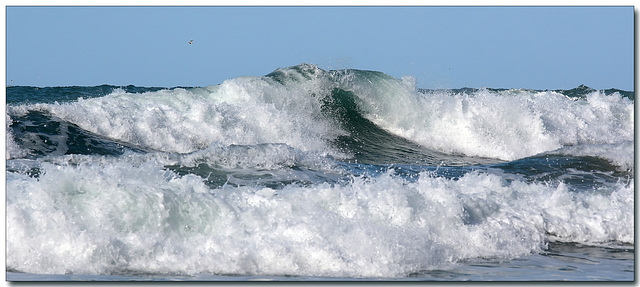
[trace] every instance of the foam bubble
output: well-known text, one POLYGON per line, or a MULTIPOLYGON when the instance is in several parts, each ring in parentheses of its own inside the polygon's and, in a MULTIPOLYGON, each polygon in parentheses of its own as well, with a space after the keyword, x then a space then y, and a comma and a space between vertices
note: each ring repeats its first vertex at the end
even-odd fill
POLYGON ((123 274, 130 272, 173 274, 198 274, 283 275, 357 277, 387 277, 404 276, 421 270, 440 269, 465 259, 483 257, 511 258, 542 251, 547 240, 597 244, 611 242, 633 244, 633 183, 620 183, 590 192, 572 193, 566 186, 505 180, 500 175, 473 171, 456 180, 436 177, 423 172, 416 181, 408 181, 389 172, 373 177, 356 177, 344 184, 317 183, 309 185, 290 184, 278 190, 259 186, 247 186, 210 188, 201 177, 190 174, 181 176, 164 168, 154 160, 115 159, 111 157, 73 156, 73 163, 40 162, 38 179, 15 173, 7 173, 7 266, 15 270, 34 273, 123 274))
POLYGON ((351 92, 364 116, 381 128, 433 150, 450 154, 463 154, 468 156, 512 160, 527 157, 573 145, 613 144, 633 140, 634 130, 634 102, 616 93, 606 96, 604 92, 595 91, 582 98, 570 98, 554 91, 541 92, 522 90, 495 91, 484 89, 472 92, 455 93, 451 91, 417 91, 413 77, 394 78, 380 72, 348 70, 326 72, 313 65, 300 65, 293 67, 279 69, 264 77, 244 77, 228 80, 217 86, 189 89, 180 88, 133 94, 117 89, 108 96, 61 104, 45 104, 8 106, 8 114, 19 115, 31 110, 42 110, 94 133, 127 143, 155 150, 185 153, 206 148, 215 142, 224 145, 253 145, 267 143, 283 143, 304 151, 324 151, 333 156, 342 156, 329 143, 347 132, 340 129, 339 119, 328 119, 332 113, 323 113, 323 100, 336 88, 351 92))
MULTIPOLYGON (((335 128, 337 119, 322 111, 322 100, 336 88, 351 92, 358 107, 353 109, 383 128, 436 151, 511 160, 541 153, 602 157, 625 170, 633 169, 633 101, 616 94, 591 93, 583 99, 572 99, 557 93, 514 90, 497 92, 484 89, 469 94, 446 91, 418 92, 411 76, 398 80, 377 71, 323 71, 311 64, 277 70, 264 77, 244 77, 226 81, 220 85, 190 89, 179 88, 136 94, 117 89, 107 96, 64 103, 7 106, 7 120, 39 110, 102 136, 145 148, 145 152, 124 151, 120 156, 107 156, 52 153, 35 159, 19 158, 24 155, 7 129, 7 266, 11 270, 35 273, 72 274, 196 274, 346 277, 403 277, 423 270, 444 269, 472 258, 513 258, 543 251, 549 241, 612 246, 634 244, 634 177, 597 181, 587 188, 576 188, 562 180, 584 170, 570 171, 545 183, 502 170, 499 166, 455 169, 444 178, 417 166, 359 166, 334 161, 332 156, 348 157, 331 148, 330 141, 347 132, 335 128), (212 183, 213 173, 221 180, 212 183)), ((66 147, 63 129, 58 148, 66 147)))
POLYGON ((623 142, 608 144, 589 144, 572 146, 568 146, 551 153, 570 155, 573 156, 592 156, 605 159, 622 171, 627 171, 632 173, 635 169, 634 156, 634 141, 623 141, 623 142))
POLYGON ((633 102, 617 93, 606 95, 602 92, 594 92, 586 96, 586 100, 569 98, 556 92, 535 92, 523 90, 513 90, 498 92, 482 89, 472 93, 453 93, 449 91, 431 91, 419 93, 402 81, 380 76, 373 84, 361 82, 353 84, 367 117, 382 128, 418 143, 428 148, 448 153, 511 160, 522 158, 553 150, 569 145, 594 144, 607 144, 633 140, 634 115, 633 102))
POLYGON ((39 110, 48 112, 57 117, 75 124, 88 131, 120 141, 156 150, 174 152, 190 152, 208 147, 212 143, 248 145, 264 143, 285 143, 302 150, 329 150, 325 140, 335 134, 332 124, 323 117, 315 98, 311 94, 320 90, 313 85, 321 85, 315 82, 286 87, 267 78, 245 77, 226 81, 218 86, 188 90, 179 88, 139 94, 126 93, 122 90, 116 90, 111 94, 101 98, 80 99, 76 102, 57 104, 38 104, 30 106, 11 107, 9 112, 17 114, 26 110, 39 110))

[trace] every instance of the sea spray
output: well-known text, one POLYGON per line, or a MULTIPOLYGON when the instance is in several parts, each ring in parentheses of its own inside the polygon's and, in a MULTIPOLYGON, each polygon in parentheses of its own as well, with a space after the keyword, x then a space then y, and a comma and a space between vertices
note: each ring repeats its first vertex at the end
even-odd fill
POLYGON ((410 76, 397 79, 380 72, 356 70, 326 71, 307 64, 277 70, 265 76, 230 79, 218 85, 192 88, 94 87, 7 87, 7 268, 11 273, 155 276, 294 276, 298 278, 411 278, 428 274, 451 274, 455 280, 482 261, 499 266, 494 270, 546 270, 557 265, 567 275, 566 266, 582 266, 580 262, 606 262, 614 253, 625 268, 599 266, 595 278, 619 278, 633 265, 634 155, 634 100, 631 92, 581 89, 567 91, 502 90, 498 89, 420 90, 410 76), (571 248, 590 253, 579 261, 571 248))
POLYGON ((498 175, 472 172, 457 180, 441 178, 424 172, 416 181, 408 181, 389 172, 373 178, 354 177, 346 184, 317 183, 306 186, 293 184, 277 189, 254 186, 208 188, 200 177, 192 175, 179 176, 151 162, 133 163, 104 159, 94 162, 88 158, 78 165, 42 164, 39 179, 15 175, 8 178, 8 250, 8 265, 18 270, 37 273, 125 273, 130 272, 246 274, 336 276, 345 277, 376 276, 389 277, 404 276, 415 271, 442 268, 464 259, 480 257, 511 258, 542 251, 549 240, 597 244, 612 241, 633 244, 633 226, 618 224, 633 219, 633 182, 613 185, 595 193, 572 193, 562 184, 553 187, 543 183, 507 182, 498 175))

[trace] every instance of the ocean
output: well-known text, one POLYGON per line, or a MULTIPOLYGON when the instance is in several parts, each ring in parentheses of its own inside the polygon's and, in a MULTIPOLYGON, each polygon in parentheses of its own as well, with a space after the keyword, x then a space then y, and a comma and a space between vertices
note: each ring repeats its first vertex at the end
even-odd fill
POLYGON ((340 281, 363 280, 388 281, 634 281, 634 92, 613 89, 595 90, 583 85, 569 90, 537 90, 492 88, 420 89, 412 77, 395 78, 382 72, 347 69, 327 70, 308 64, 276 69, 265 76, 239 77, 208 87, 139 87, 135 86, 55 87, 8 86, 6 92, 6 269, 8 281, 126 280, 231 281, 273 280, 296 281, 340 281))

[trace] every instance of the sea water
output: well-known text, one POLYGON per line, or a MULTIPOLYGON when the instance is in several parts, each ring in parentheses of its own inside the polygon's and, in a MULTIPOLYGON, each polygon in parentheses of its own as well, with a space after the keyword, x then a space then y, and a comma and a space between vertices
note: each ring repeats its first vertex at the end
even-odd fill
POLYGON ((218 85, 203 87, 7 87, 6 128, 6 260, 8 281, 69 280, 402 280, 489 281, 571 280, 580 281, 601 280, 634 281, 634 93, 614 89, 599 91, 582 86, 570 90, 474 89, 420 90, 412 77, 394 78, 381 72, 356 70, 324 70, 310 64, 278 69, 266 76, 230 79, 218 85))

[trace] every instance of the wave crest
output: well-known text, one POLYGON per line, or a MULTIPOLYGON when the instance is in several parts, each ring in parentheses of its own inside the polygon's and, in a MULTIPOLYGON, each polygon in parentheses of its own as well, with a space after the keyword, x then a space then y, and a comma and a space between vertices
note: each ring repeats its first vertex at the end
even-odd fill
POLYGON ((612 144, 633 140, 634 113, 633 100, 617 92, 610 93, 587 90, 578 96, 568 96, 556 91, 472 89, 452 90, 418 90, 412 77, 394 78, 381 72, 357 70, 323 70, 314 65, 304 64, 277 70, 263 77, 244 77, 228 80, 219 85, 201 88, 175 88, 132 93, 118 88, 106 96, 61 103, 44 103, 8 106, 8 113, 13 119, 27 111, 41 111, 78 126, 91 133, 147 149, 185 153, 206 148, 215 142, 224 145, 250 145, 280 142, 304 151, 323 151, 333 156, 363 160, 370 155, 381 156, 399 151, 399 157, 430 158, 431 162, 443 161, 452 163, 451 156, 512 160, 531 156, 568 146, 588 144, 612 144))

